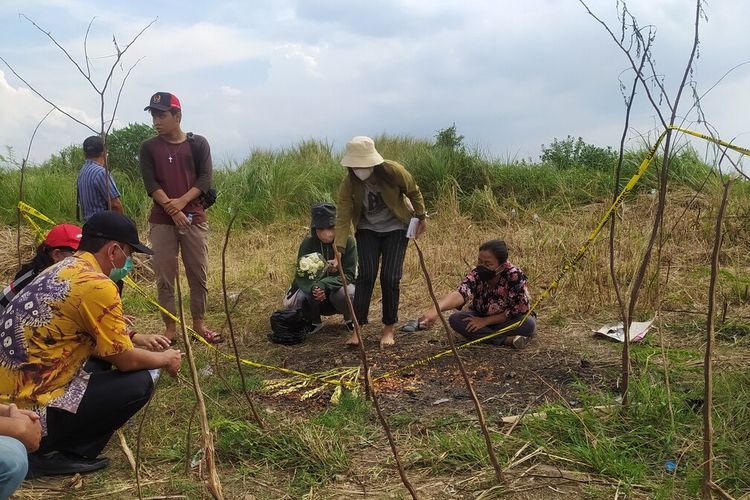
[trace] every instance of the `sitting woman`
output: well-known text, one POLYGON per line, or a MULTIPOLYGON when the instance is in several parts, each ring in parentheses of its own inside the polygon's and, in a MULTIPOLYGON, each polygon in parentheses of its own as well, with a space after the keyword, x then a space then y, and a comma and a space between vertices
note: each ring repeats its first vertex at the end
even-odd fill
MULTIPOLYGON (((484 243, 479 247, 478 266, 467 275, 456 290, 451 292, 439 300, 440 312, 460 308, 468 304, 469 310, 454 312, 449 319, 451 328, 467 339, 474 340, 494 333, 522 319, 530 307, 530 297, 527 287, 527 279, 522 271, 507 261, 508 251, 505 242, 500 240, 492 240, 484 243)), ((522 324, 486 341, 496 345, 509 345, 517 349, 523 348, 536 333, 536 321, 532 313, 522 324)), ((403 326, 402 331, 412 331, 430 328, 438 318, 434 307, 429 307, 418 320, 412 320, 403 326)))

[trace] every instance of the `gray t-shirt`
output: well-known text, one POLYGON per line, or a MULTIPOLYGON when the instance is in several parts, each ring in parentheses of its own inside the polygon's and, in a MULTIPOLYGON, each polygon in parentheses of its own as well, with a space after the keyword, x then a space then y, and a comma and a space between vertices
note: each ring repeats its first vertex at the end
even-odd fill
POLYGON ((384 202, 377 182, 371 182, 369 178, 365 183, 365 195, 363 199, 364 210, 363 215, 358 225, 358 229, 366 229, 378 232, 387 232, 397 230, 404 230, 407 226, 397 218, 384 202))

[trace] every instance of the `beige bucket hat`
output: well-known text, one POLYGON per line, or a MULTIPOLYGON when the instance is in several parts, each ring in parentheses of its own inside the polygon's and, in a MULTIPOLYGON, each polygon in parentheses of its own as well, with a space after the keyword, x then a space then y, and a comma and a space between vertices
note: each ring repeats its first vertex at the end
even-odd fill
POLYGON ((384 163, 383 157, 377 151, 373 139, 366 136, 356 136, 347 143, 345 153, 341 161, 342 166, 353 168, 368 168, 384 163))

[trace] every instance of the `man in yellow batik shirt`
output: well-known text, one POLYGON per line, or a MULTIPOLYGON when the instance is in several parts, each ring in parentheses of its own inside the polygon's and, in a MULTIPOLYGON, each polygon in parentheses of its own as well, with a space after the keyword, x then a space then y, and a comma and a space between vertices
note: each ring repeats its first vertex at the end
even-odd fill
POLYGON ((96 213, 84 224, 78 252, 43 271, 14 298, 0 317, 0 403, 14 403, 20 408, 33 411, 40 416, 43 436, 38 451, 29 455, 29 478, 43 475, 88 472, 107 466, 108 459, 99 455, 116 429, 120 427, 146 403, 153 389, 153 381, 149 369, 165 368, 173 376, 179 369, 182 355, 176 349, 154 352, 134 347, 126 332, 120 297, 115 282, 123 279, 132 267, 131 252, 151 253, 150 249, 140 242, 134 222, 125 215, 112 211, 96 213))

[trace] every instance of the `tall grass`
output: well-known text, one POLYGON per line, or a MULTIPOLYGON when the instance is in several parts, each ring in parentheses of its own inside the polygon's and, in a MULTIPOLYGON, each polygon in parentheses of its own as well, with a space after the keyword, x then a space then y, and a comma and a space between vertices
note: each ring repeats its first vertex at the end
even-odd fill
MULTIPOLYGON (((532 208, 537 211, 557 210, 604 200, 611 198, 611 172, 578 165, 564 168, 551 164, 521 162, 503 163, 481 152, 436 145, 427 141, 407 137, 383 135, 375 140, 383 156, 403 163, 415 177, 423 192, 430 211, 440 210, 439 199, 444 189, 455 188, 462 211, 476 220, 491 220, 497 218, 497 211, 515 208, 532 208)), ((335 152, 329 143, 307 140, 290 147, 273 150, 253 150, 247 159, 234 168, 215 168, 214 182, 220 194, 216 207, 211 210, 212 221, 224 225, 233 211, 239 212, 243 218, 266 223, 301 217, 316 202, 336 200, 339 184, 346 171, 340 164, 340 152, 335 152)), ((26 201, 57 221, 73 221, 75 217, 75 179, 83 158, 80 148, 71 145, 41 165, 28 168, 26 175, 26 201)), ((147 217, 151 204, 140 180, 113 166, 113 172, 127 212, 142 223, 147 217)), ((685 150, 672 161, 671 176, 674 183, 695 188, 702 184, 711 171, 692 150, 685 150)), ((19 171, 7 167, 0 170, 0 223, 10 224, 14 219, 18 191, 19 171)), ((635 172, 646 151, 631 151, 626 156, 623 177, 625 181, 635 172)), ((655 188, 658 158, 635 191, 655 188)))

